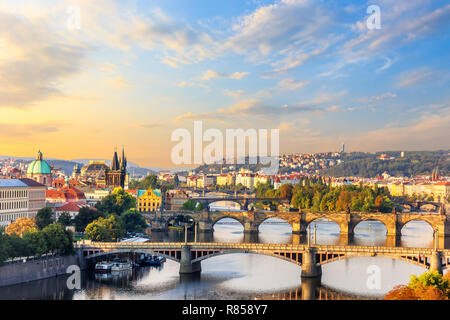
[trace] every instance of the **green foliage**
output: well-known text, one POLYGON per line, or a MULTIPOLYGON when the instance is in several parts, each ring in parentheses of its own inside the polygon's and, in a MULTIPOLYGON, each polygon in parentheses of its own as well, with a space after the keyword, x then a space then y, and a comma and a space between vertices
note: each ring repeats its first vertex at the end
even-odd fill
POLYGON ((381 175, 385 171, 394 176, 410 176, 426 174, 430 175, 436 166, 439 165, 439 173, 444 176, 450 174, 450 161, 447 155, 449 151, 437 151, 435 152, 421 151, 415 152, 405 152, 405 157, 400 159, 400 152, 384 152, 390 157, 392 156, 396 158, 395 160, 380 160, 376 158, 382 153, 373 154, 365 153, 350 153, 343 156, 342 163, 322 171, 321 174, 328 176, 341 177, 349 176, 374 177, 381 175))
POLYGON ((450 274, 448 273, 444 276, 435 271, 429 271, 422 274, 419 277, 412 275, 407 286, 403 285, 397 286, 384 297, 385 300, 450 300, 450 274))
POLYGON ((98 241, 107 242, 116 241, 124 236, 125 232, 125 227, 123 223, 120 218, 116 215, 111 215, 107 218, 103 218, 101 217, 95 220, 88 225, 85 230, 85 234, 90 240, 94 241, 98 241))
POLYGON ((74 251, 73 245, 73 241, 72 232, 64 230, 64 226, 58 223, 54 223, 45 227, 42 231, 44 237, 47 245, 47 250, 59 254, 68 254, 74 251))
POLYGON ((294 208, 298 208, 307 210, 325 212, 339 212, 343 211, 360 212, 391 212, 395 206, 390 197, 388 189, 384 187, 382 188, 358 185, 360 186, 351 185, 338 187, 327 186, 319 182, 305 181, 304 186, 301 182, 292 189, 292 193, 291 204, 294 208))
POLYGON ((146 190, 150 188, 153 189, 159 189, 162 187, 161 186, 156 175, 148 175, 143 179, 139 181, 137 180, 131 180, 129 184, 129 189, 141 189, 146 190))
POLYGON ((19 257, 38 256, 50 252, 58 254, 70 254, 74 252, 73 241, 73 236, 70 231, 66 231, 62 225, 57 223, 53 223, 48 225, 41 230, 34 228, 24 232, 22 238, 21 238, 15 234, 9 236, 5 234, 0 234, 0 264, 7 260, 19 257))
POLYGON ((190 199, 184 203, 182 207, 182 210, 188 210, 192 211, 197 210, 195 211, 200 211, 204 209, 204 205, 202 203, 194 201, 196 200, 194 199, 190 199))
POLYGON ((422 274, 418 277, 414 275, 411 275, 409 284, 407 285, 412 289, 422 288, 424 289, 430 286, 436 288, 450 296, 450 281, 438 272, 436 271, 430 271, 422 274))
POLYGON ((120 216, 124 212, 132 208, 136 208, 136 199, 130 194, 126 192, 120 187, 114 189, 108 197, 103 198, 101 202, 96 205, 97 209, 104 214, 109 213, 114 213, 120 216))
POLYGON ((79 210, 79 214, 75 216, 74 221, 76 229, 76 231, 81 232, 83 232, 88 224, 97 219, 100 217, 104 217, 105 215, 99 210, 92 209, 88 207, 84 207, 79 210))
POLYGON ((47 244, 46 239, 43 232, 40 232, 35 229, 31 229, 31 230, 24 232, 23 237, 24 240, 28 242, 28 243, 33 256, 34 255, 40 256, 48 252, 47 244))
POLYGON ((52 223, 53 223, 53 217, 52 219, 53 214, 51 208, 47 207, 44 207, 38 211, 35 219, 36 221, 36 226, 37 226, 39 230, 41 230, 52 223))
POLYGON ((64 226, 69 226, 73 224, 74 222, 71 216, 68 212, 63 212, 59 217, 57 222, 63 225, 64 226))
POLYGON ((146 222, 144 217, 139 213, 137 212, 132 210, 128 210, 122 214, 121 218, 125 228, 126 233, 127 232, 143 232, 148 226, 146 222))

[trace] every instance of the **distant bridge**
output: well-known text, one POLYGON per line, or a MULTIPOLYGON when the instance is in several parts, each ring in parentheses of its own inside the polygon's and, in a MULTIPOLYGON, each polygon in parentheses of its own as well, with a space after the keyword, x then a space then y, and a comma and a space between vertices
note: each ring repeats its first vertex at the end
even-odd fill
POLYGON ((249 253, 266 255, 289 261, 302 267, 302 277, 318 277, 322 274, 321 265, 339 260, 353 257, 370 256, 379 256, 397 259, 416 264, 422 267, 442 273, 450 264, 450 250, 436 250, 424 248, 379 247, 363 246, 350 246, 306 245, 243 243, 155 243, 103 243, 79 241, 75 247, 83 252, 85 260, 101 259, 108 255, 126 253, 136 254, 143 253, 150 253, 159 255, 180 263, 180 274, 187 274, 201 272, 201 261, 216 256, 235 253, 249 253))
POLYGON ((339 226, 341 235, 350 236, 354 234, 355 227, 361 222, 375 220, 383 223, 387 231, 387 236, 400 237, 402 228, 409 222, 414 221, 423 221, 428 223, 433 229, 439 237, 450 236, 450 220, 449 215, 436 213, 417 213, 413 212, 403 213, 398 212, 386 213, 377 212, 373 213, 343 212, 332 213, 330 212, 291 212, 269 211, 264 212, 254 211, 212 211, 205 210, 201 211, 166 211, 149 214, 144 215, 151 224, 152 231, 164 231, 168 230, 169 222, 179 216, 186 216, 193 220, 198 227, 198 232, 213 232, 215 223, 225 218, 232 218, 240 222, 244 227, 244 233, 258 233, 260 225, 265 221, 271 218, 278 218, 283 220, 290 224, 294 234, 305 234, 309 225, 313 222, 319 219, 326 219, 334 222, 339 226))

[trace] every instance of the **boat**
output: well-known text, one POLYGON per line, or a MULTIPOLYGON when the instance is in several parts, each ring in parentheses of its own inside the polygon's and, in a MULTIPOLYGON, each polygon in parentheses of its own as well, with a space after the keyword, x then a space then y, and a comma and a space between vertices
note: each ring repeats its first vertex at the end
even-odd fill
POLYGON ((156 256, 158 255, 153 256, 149 255, 151 256, 147 256, 141 261, 141 265, 146 266, 158 266, 162 264, 162 263, 166 261, 166 258, 164 257, 156 256))
POLYGON ((183 231, 184 229, 184 227, 180 225, 170 225, 169 224, 168 229, 175 230, 183 231))
POLYGON ((130 270, 132 269, 132 264, 130 261, 126 261, 122 260, 123 261, 114 261, 112 264, 111 268, 111 272, 121 271, 130 270))
POLYGON ((112 268, 113 263, 106 261, 100 261, 102 262, 98 262, 95 266, 95 272, 99 272, 106 273, 111 271, 111 266, 112 268))

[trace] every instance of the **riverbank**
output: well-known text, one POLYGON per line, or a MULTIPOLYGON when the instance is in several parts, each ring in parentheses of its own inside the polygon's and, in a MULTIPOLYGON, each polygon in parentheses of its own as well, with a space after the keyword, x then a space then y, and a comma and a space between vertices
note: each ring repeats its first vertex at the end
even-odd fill
POLYGON ((32 259, 24 261, 18 261, 6 263, 0 267, 0 287, 12 285, 59 276, 62 275, 66 275, 67 268, 71 265, 76 265, 83 269, 85 264, 75 253, 74 255, 60 256, 49 256, 38 259, 32 259))

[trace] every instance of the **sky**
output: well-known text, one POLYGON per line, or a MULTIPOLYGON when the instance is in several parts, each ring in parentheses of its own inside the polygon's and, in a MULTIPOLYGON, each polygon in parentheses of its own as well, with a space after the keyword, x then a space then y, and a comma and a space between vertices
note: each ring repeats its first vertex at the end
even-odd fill
POLYGON ((303 153, 339 151, 345 141, 346 151, 421 150, 449 149, 450 123, 450 4, 446 1, 408 0, 343 1, 297 0, 262 1, 254 0, 186 0, 116 1, 110 0, 0 1, 0 155, 34 156, 39 148, 46 157, 66 159, 89 158, 111 158, 115 147, 119 150, 124 146, 129 160, 142 166, 174 167, 170 152, 177 143, 170 140, 173 131, 182 127, 192 132, 194 120, 202 120, 204 129, 280 129, 280 153, 303 153), (380 7, 380 28, 369 28, 367 22, 372 12, 366 12, 370 4, 380 7))

